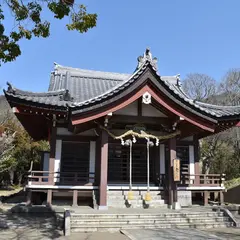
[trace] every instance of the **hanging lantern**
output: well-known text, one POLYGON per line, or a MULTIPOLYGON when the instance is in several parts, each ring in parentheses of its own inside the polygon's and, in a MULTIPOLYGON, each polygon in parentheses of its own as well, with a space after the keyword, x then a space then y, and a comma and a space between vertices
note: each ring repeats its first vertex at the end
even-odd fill
POLYGON ((137 141, 134 135, 133 136, 133 143, 136 143, 137 141))
POLYGON ((121 145, 124 145, 125 144, 123 139, 121 137, 121 145))

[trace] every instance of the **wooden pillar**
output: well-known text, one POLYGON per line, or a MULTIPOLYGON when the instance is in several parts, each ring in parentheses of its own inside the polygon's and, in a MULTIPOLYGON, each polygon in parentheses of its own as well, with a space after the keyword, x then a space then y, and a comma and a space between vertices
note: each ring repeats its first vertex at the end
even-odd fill
POLYGON ((100 174, 99 193, 99 210, 103 210, 107 209, 107 181, 108 175, 107 177, 108 171, 108 135, 106 131, 102 130, 101 133, 100 142, 101 140, 101 145, 100 164, 100 174))
POLYGON ((54 171, 56 148, 56 135, 57 129, 56 127, 52 127, 50 138, 50 148, 49 165, 49 169, 48 171, 50 172, 48 181, 50 185, 53 185, 54 183, 54 171))
POLYGON ((49 189, 47 191, 47 205, 51 205, 52 203, 52 191, 53 190, 49 189))
POLYGON ((26 205, 31 205, 32 201, 32 192, 29 188, 27 191, 26 201, 26 205))
POLYGON ((100 166, 101 150, 101 136, 97 139, 96 144, 96 157, 95 168, 95 172, 94 185, 99 186, 100 180, 100 166))
MULTIPOLYGON (((199 159, 200 161, 199 157, 200 159, 199 141, 197 137, 198 136, 193 136, 194 140, 193 138, 194 147, 194 151, 195 167, 195 174, 200 174, 200 170, 199 159)), ((199 183, 199 178, 198 176, 195 180, 195 183, 199 183)))
POLYGON ((219 194, 219 200, 221 206, 224 202, 224 196, 223 191, 220 191, 219 194))
POLYGON ((77 206, 78 204, 78 190, 73 190, 73 206, 77 206))
POLYGON ((208 191, 204 191, 204 206, 208 205, 209 192, 208 191))
POLYGON ((168 165, 168 201, 169 199, 168 204, 170 206, 172 206, 174 202, 177 202, 177 192, 176 185, 173 180, 173 161, 176 157, 176 138, 171 138, 169 141, 169 148, 170 156, 169 161, 170 161, 168 165))

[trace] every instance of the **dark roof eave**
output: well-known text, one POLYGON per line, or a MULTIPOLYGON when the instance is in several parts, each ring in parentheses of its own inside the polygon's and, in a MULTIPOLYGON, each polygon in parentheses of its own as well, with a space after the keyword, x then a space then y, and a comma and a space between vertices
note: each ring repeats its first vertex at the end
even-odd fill
POLYGON ((66 106, 61 105, 61 106, 53 104, 49 104, 36 102, 33 101, 20 98, 11 94, 9 94, 5 92, 5 96, 7 100, 8 100, 10 104, 20 104, 30 107, 35 107, 40 108, 46 110, 55 111, 66 112, 68 111, 68 107, 66 106))
MULTIPOLYGON (((154 74, 154 78, 150 78, 153 83, 173 101, 180 105, 189 111, 190 111, 203 118, 214 123, 217 123, 217 120, 212 116, 207 116, 206 117, 207 113, 203 114, 198 109, 194 111, 192 111, 193 106, 189 104, 189 106, 186 106, 186 102, 183 103, 183 99, 179 98, 179 96, 175 94, 172 90, 168 88, 166 84, 165 83, 163 88, 162 84, 160 84, 160 77, 157 73, 154 68, 153 69, 150 63, 143 68, 137 74, 133 76, 133 79, 131 79, 127 82, 128 84, 124 86, 121 86, 121 91, 119 90, 114 93, 114 97, 115 96, 121 92, 120 94, 121 95, 125 88, 130 86, 131 85, 140 77, 147 71, 147 67, 150 66, 150 71, 154 74), (172 96, 172 92, 176 96, 174 97, 172 96)), ((104 98, 98 99, 95 101, 90 103, 85 106, 79 106, 71 107, 71 109, 72 115, 83 114, 88 113, 92 111, 96 111, 96 102, 99 101, 98 105, 98 109, 99 108, 106 106, 106 104, 110 103, 109 100, 107 102, 106 100, 111 98, 112 100, 113 94, 111 94, 111 95, 104 98), (88 105, 91 104, 90 106, 88 105)), ((114 99, 114 101, 118 101, 117 100, 122 97, 120 95, 119 98, 118 99, 114 99)), ((164 81, 161 81, 161 83, 164 83, 164 81)))

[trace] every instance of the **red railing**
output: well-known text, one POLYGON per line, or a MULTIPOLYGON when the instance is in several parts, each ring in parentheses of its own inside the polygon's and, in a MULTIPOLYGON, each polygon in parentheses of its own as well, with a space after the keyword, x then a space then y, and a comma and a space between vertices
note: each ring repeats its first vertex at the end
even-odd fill
MULTIPOLYGON (((224 185, 225 178, 225 174, 182 174, 181 177, 181 181, 179 182, 177 182, 177 186, 180 187, 187 187, 191 186, 200 187, 206 186, 207 187, 223 187, 224 185)), ((158 178, 159 186, 163 187, 167 187, 168 181, 168 177, 164 174, 159 174, 158 178)))
MULTIPOLYGON (((60 172, 38 171, 30 171, 30 174, 28 176, 28 181, 31 182, 31 185, 81 185, 93 182, 95 178, 95 174, 90 172, 60 172)), ((224 183, 225 179, 225 174, 181 174, 181 181, 176 184, 179 186, 195 186, 204 187, 202 186, 211 187, 222 187, 224 183)), ((164 174, 159 174, 158 178, 159 186, 163 187, 163 188, 167 187, 168 177, 164 174)))
POLYGON ((187 174, 181 176, 181 181, 180 185, 199 186, 207 186, 218 187, 223 186, 225 179, 225 174, 187 174))
POLYGON ((90 172, 59 172, 39 171, 31 171, 29 175, 28 176, 28 181, 31 182, 31 185, 51 185, 55 184, 56 185, 73 185, 86 184, 90 182, 93 182, 95 178, 95 174, 90 172))

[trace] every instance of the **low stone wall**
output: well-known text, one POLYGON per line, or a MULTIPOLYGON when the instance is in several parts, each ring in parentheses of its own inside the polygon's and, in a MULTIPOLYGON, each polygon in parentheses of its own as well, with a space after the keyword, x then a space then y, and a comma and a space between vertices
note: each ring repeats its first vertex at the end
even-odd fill
POLYGON ((178 191, 177 193, 178 197, 178 201, 182 207, 187 207, 192 205, 192 192, 190 191, 178 191))
POLYGON ((226 191, 228 192, 224 192, 224 202, 231 203, 240 204, 240 185, 237 186, 228 190, 226 191))

